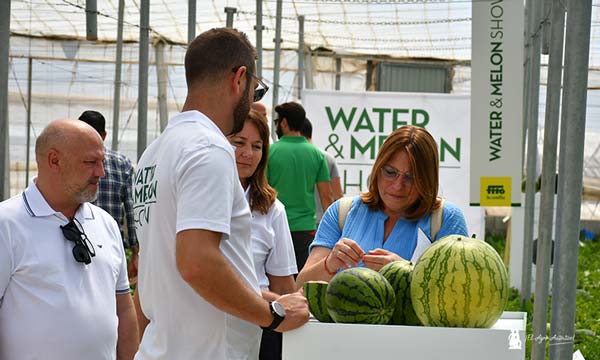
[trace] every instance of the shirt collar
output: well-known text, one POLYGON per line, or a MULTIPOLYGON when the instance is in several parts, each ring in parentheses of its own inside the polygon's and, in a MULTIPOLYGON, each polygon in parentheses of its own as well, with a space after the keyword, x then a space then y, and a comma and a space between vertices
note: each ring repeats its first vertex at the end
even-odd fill
MULTIPOLYGON (((22 194, 22 196, 25 208, 31 217, 43 217, 55 215, 62 218, 66 218, 63 214, 55 210, 49 205, 44 197, 35 183, 36 178, 34 178, 22 194)), ((94 220, 94 215, 90 203, 84 203, 79 206, 74 217, 80 220, 94 220)))
POLYGON ((248 186, 245 190, 244 192, 245 196, 246 199, 249 204, 250 202, 250 191, 251 185, 248 185, 248 186))
POLYGON ((303 136, 295 136, 285 135, 280 138, 280 141, 282 141, 298 143, 308 142, 308 140, 303 136))
POLYGON ((220 133, 222 133, 220 129, 213 121, 200 111, 194 110, 190 110, 177 114, 170 119, 168 124, 167 129, 175 126, 181 123, 190 122, 194 122, 201 123, 213 128, 213 130, 217 131, 220 133))

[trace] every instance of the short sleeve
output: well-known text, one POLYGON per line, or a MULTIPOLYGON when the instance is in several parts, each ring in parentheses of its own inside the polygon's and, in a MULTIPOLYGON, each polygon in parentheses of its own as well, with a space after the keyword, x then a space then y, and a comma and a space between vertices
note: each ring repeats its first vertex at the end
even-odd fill
POLYGON ((283 205, 277 199, 270 210, 274 212, 272 220, 272 224, 274 237, 273 247, 267 258, 265 265, 265 269, 266 273, 276 276, 286 276, 298 273, 293 244, 285 211, 283 205))
POLYGON ((6 234, 0 234, 1 238, 0 239, 0 303, 1 305, 1 300, 4 296, 9 282, 12 275, 12 269, 13 265, 12 252, 8 243, 8 239, 6 238, 6 234))
POLYGON ((322 218, 316 233, 315 238, 310 246, 309 252, 316 246, 326 247, 331 249, 340 238, 342 233, 339 227, 338 213, 339 211, 339 200, 337 200, 327 209, 322 218))
POLYGON ((320 164, 316 182, 329 182, 330 180, 330 176, 328 167, 327 162, 324 155, 319 152, 320 157, 321 161, 321 166, 320 164))
POLYGON ((330 179, 336 178, 340 178, 339 170, 336 162, 334 159, 329 170, 330 172, 330 179))
POLYGON ((442 224, 437 236, 435 240, 440 239, 448 235, 459 234, 465 236, 469 236, 468 232, 465 218, 460 208, 454 204, 446 201, 444 205, 442 217, 442 224))
POLYGON ((112 219, 110 219, 112 223, 111 230, 114 240, 119 248, 119 259, 120 257, 119 272, 115 287, 117 295, 118 294, 130 293, 130 286, 128 278, 127 265, 127 261, 123 244, 121 240, 120 233, 117 223, 112 219))
POLYGON ((230 234, 230 220, 232 215, 233 193, 233 181, 240 182, 235 174, 234 162, 231 154, 224 148, 214 145, 201 145, 185 151, 179 165, 176 170, 177 174, 175 182, 177 198, 177 218, 176 231, 178 232, 189 229, 202 229, 226 234, 230 234))

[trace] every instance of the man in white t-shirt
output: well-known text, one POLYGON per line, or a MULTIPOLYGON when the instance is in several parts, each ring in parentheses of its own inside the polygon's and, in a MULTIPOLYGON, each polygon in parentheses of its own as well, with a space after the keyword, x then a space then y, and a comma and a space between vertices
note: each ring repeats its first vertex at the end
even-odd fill
POLYGON ((252 259, 250 211, 238 178, 233 148, 225 136, 240 130, 249 111, 251 100, 258 101, 266 91, 266 87, 255 89, 260 82, 254 74, 255 51, 245 35, 235 30, 223 28, 210 30, 200 35, 189 45, 185 59, 188 95, 182 112, 171 119, 165 131, 146 150, 140 159, 134 181, 135 220, 140 249, 137 298, 138 317, 143 335, 136 359, 257 359, 261 327, 281 331, 297 328, 307 321, 309 315, 306 299, 298 293, 282 296, 270 303, 261 297, 252 259))
POLYGON ((59 120, 51 123, 43 130, 36 142, 37 176, 23 193, 0 203, 0 359, 51 359, 61 360, 96 359, 100 360, 131 359, 137 349, 139 338, 135 312, 129 289, 125 255, 118 225, 108 213, 90 203, 96 196, 100 177, 104 176, 103 164, 104 149, 101 137, 92 127, 78 120, 59 120))

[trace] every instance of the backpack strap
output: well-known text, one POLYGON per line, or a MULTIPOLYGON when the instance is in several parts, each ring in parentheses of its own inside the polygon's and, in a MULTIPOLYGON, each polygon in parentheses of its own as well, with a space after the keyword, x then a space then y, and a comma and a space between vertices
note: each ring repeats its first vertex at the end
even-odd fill
POLYGON ((338 224, 340 231, 343 231, 343 228, 349 211, 351 207, 353 201, 353 197, 349 196, 345 196, 339 199, 338 218, 338 224))
POLYGON ((432 211, 430 217, 430 227, 431 241, 433 242, 438 234, 442 224, 443 207, 444 207, 445 200, 442 197, 440 207, 432 211))

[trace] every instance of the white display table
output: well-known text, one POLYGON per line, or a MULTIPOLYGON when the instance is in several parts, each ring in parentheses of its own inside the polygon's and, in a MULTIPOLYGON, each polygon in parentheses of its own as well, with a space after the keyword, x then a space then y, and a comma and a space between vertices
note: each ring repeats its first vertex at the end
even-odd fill
POLYGON ((283 360, 315 360, 319 359, 364 360, 393 359, 410 360, 414 359, 431 360, 439 359, 448 360, 521 360, 525 359, 526 327, 526 312, 504 312, 500 320, 490 329, 455 328, 411 326, 321 323, 313 319, 298 329, 283 334, 283 360))

